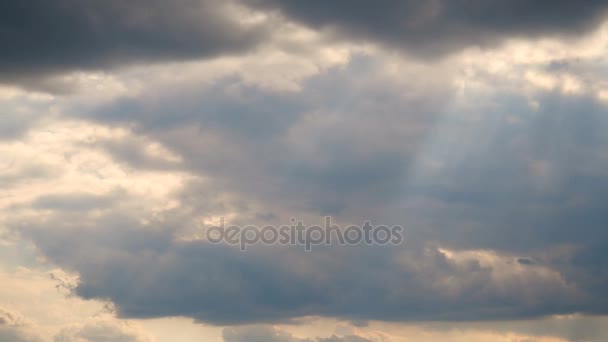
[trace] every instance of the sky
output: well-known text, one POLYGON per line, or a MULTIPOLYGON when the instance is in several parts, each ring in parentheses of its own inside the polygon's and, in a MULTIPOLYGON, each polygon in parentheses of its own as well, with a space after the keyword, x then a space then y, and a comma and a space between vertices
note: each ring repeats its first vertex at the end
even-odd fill
POLYGON ((352 342, 455 341, 523 342, 608 341, 608 44, 608 5, 605 1, 541 0, 376 0, 226 0, 7 0, 0 2, 0 228, 0 342, 194 342, 352 342), (210 241, 207 229, 222 222, 240 227, 290 224, 294 219, 310 225, 321 225, 328 216, 340 229, 365 223, 403 227, 405 240, 398 244, 324 244, 308 250, 299 245, 258 243, 242 250, 228 243, 210 241))

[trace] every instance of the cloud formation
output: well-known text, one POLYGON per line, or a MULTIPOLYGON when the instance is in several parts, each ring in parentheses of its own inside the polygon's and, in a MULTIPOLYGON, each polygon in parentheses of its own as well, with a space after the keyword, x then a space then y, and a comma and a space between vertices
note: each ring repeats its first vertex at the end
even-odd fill
POLYGON ((370 340, 357 336, 348 336, 342 337, 334 336, 327 338, 318 338, 314 340, 297 338, 287 333, 285 333, 273 328, 255 327, 231 328, 223 330, 223 336, 224 342, 371 342, 370 340))
POLYGON ((202 59, 250 52, 261 45, 276 44, 276 35, 286 23, 292 20, 346 41, 378 43, 400 49, 411 55, 438 57, 472 46, 491 47, 506 39, 580 34, 597 27, 607 14, 604 1, 587 1, 583 6, 570 1, 509 1, 451 1, 435 0, 426 2, 389 0, 371 3, 356 1, 309 1, 305 2, 274 0, 233 1, 222 3, 204 0, 180 0, 167 4, 161 1, 80 1, 64 0, 51 2, 35 0, 24 2, 8 2, 1 5, 0 43, 7 48, 0 53, 1 84, 16 84, 29 89, 54 93, 71 92, 76 84, 65 75, 77 71, 105 70, 139 64, 202 59), (271 14, 277 11, 285 15, 283 22, 271 14))
POLYGON ((34 332, 25 318, 19 314, 0 307, 0 342, 41 342, 44 340, 34 332))
POLYGON ((92 319, 82 324, 66 327, 59 332, 54 338, 54 342, 142 342, 150 342, 154 340, 147 334, 137 327, 119 321, 108 319, 92 319))
POLYGON ((104 1, 94 0, 78 1, 66 0, 49 2, 40 0, 4 2, 0 7, 0 44, 5 47, 0 55, 0 81, 5 83, 16 82, 26 86, 44 90, 61 91, 61 82, 45 81, 41 76, 56 76, 64 72, 86 70, 101 70, 133 64, 210 57, 241 52, 257 45, 266 34, 265 29, 256 24, 245 24, 246 12, 241 13, 226 3, 198 0, 179 0, 169 4, 163 1, 104 1))
MULTIPOLYGON (((88 299, 107 299, 115 303, 118 315, 138 318, 185 316, 217 325, 283 321, 311 315, 356 320, 444 320, 517 319, 578 312, 605 314, 602 281, 595 271, 601 269, 604 214, 598 203, 603 203, 606 138, 603 132, 606 105, 592 94, 568 94, 542 88, 521 94, 519 79, 487 93, 475 89, 463 96, 452 83, 442 84, 448 77, 458 77, 449 66, 435 65, 432 71, 412 62, 393 66, 398 73, 384 70, 391 57, 354 55, 347 64, 307 78, 298 91, 277 90, 246 83, 239 76, 219 77, 210 83, 191 80, 153 87, 135 97, 125 96, 93 108, 67 107, 68 114, 104 125, 130 127, 133 140, 111 137, 115 144, 99 143, 85 145, 110 155, 104 164, 117 160, 135 172, 186 173, 192 177, 161 200, 180 204, 169 209, 145 210, 146 198, 139 198, 124 184, 125 190, 93 196, 71 192, 34 198, 22 208, 34 211, 24 217, 13 211, 10 225, 32 241, 49 260, 81 275, 75 294, 88 299), (238 250, 187 237, 203 218, 225 215, 240 224, 280 223, 291 215, 313 219, 326 213, 349 223, 361 216, 388 224, 405 224, 407 245, 390 248, 328 248, 309 253, 272 246, 255 247, 243 255, 238 250), (128 145, 133 141, 157 143, 182 162, 171 165, 151 161, 115 143, 121 141, 128 145), (574 194, 584 202, 570 203, 566 194, 574 194)), ((476 81, 490 83, 494 80, 480 78, 476 81)))
POLYGON ((504 39, 516 37, 536 37, 544 35, 574 35, 582 33, 597 26, 605 16, 607 8, 605 1, 586 1, 583 5, 568 0, 531 2, 523 0, 509 1, 457 0, 408 1, 386 0, 373 2, 361 1, 328 1, 318 0, 302 2, 291 0, 254 0, 249 2, 262 8, 279 10, 288 17, 312 27, 326 29, 343 38, 383 43, 389 46, 403 48, 412 55, 427 56, 437 56, 471 46, 493 46, 504 39))
MULTIPOLYGON (((608 190, 608 89, 606 85, 606 29, 573 44, 572 34, 592 31, 603 19, 605 4, 591 0, 584 7, 570 2, 487 2, 475 1, 381 2, 371 5, 360 2, 296 2, 263 0, 223 5, 204 1, 158 2, 66 2, 0 5, 24 18, 39 17, 39 22, 18 31, 19 22, 6 20, 4 31, 50 42, 29 47, 30 40, 15 40, 39 55, 23 57, 24 47, 0 56, 8 80, 29 88, 30 75, 37 85, 75 70, 82 71, 81 87, 73 93, 48 95, 9 88, 0 92, 0 103, 8 114, 2 120, 0 152, 10 157, 1 162, 0 232, 34 245, 41 261, 77 275, 71 294, 83 299, 109 302, 120 318, 188 317, 196 322, 221 326, 263 323, 291 323, 306 316, 360 322, 464 322, 537 319, 550 315, 606 315, 606 203, 608 190), (281 225, 296 217, 317 225, 326 214, 343 226, 370 220, 375 224, 406 226, 406 244, 399 246, 319 246, 310 253, 292 246, 253 246, 244 254, 233 247, 206 242, 200 228, 224 217, 230 224, 281 225), (265 25, 271 21, 277 30, 269 35, 265 25), (55 34, 65 39, 51 45, 55 34), (486 48, 462 51, 475 44, 486 48)), ((145 341, 145 337, 116 321, 79 324, 61 330, 58 341, 103 339, 145 341)), ((298 342, 365 341, 357 337, 303 340, 274 329, 225 329, 225 341, 262 340, 298 342)), ((14 320, 4 314, 4 332, 16 335, 14 320)))

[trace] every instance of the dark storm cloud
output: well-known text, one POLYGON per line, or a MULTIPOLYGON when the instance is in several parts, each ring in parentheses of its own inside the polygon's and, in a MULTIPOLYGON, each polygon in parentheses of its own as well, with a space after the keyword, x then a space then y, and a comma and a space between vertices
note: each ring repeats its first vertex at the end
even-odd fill
MULTIPOLYGON (((3 47, 0 57, 0 82, 18 84, 25 88, 54 93, 68 93, 74 85, 61 77, 66 71, 81 70, 102 70, 139 63, 205 58, 248 51, 262 42, 270 42, 271 28, 265 24, 244 24, 227 4, 209 0, 145 1, 62 0, 58 1, 28 0, 24 1, 6 1, 0 4, 0 43, 3 47)), ((289 18, 307 24, 315 29, 324 28, 348 40, 378 42, 391 46, 403 47, 410 54, 439 56, 472 45, 492 45, 504 38, 517 36, 530 37, 545 35, 577 34, 593 28, 604 18, 606 4, 602 1, 586 1, 582 3, 571 1, 491 1, 469 0, 447 1, 442 0, 424 1, 320 1, 243 0, 233 2, 245 8, 266 11, 279 10, 289 18)))
POLYGON ((52 75, 66 71, 88 69, 101 69, 139 62, 143 63, 156 61, 215 56, 220 54, 240 52, 257 44, 264 35, 264 31, 258 26, 245 27, 220 2, 200 0, 159 1, 75 0, 46 1, 41 0, 3 1, 0 5, 0 44, 3 48, 0 54, 0 82, 17 81, 24 85, 59 91, 52 82, 42 79, 44 75, 52 75))
POLYGON ((457 263, 435 248, 411 245, 406 248, 378 248, 367 246, 319 249, 312 253, 287 247, 254 246, 244 253, 233 247, 209 244, 203 241, 174 241, 167 227, 175 229, 184 223, 181 217, 168 215, 157 221, 142 225, 133 219, 116 219, 118 208, 112 213, 99 217, 51 215, 44 220, 18 223, 24 233, 35 242, 45 256, 69 270, 78 272, 80 280, 73 293, 83 298, 111 300, 121 317, 144 318, 175 316, 187 316, 204 322, 222 325, 268 322, 286 322, 291 319, 313 315, 356 320, 466 320, 522 318, 584 310, 590 303, 577 297, 578 292, 531 266, 514 278, 497 281, 493 275, 506 265, 483 266, 476 262, 457 263))
MULTIPOLYGON (((19 83, 23 87, 57 93, 69 91, 71 84, 58 76, 70 70, 94 70, 139 63, 209 57, 246 51, 263 41, 269 42, 269 28, 262 24, 245 24, 226 5, 216 1, 200 0, 159 1, 75 0, 46 1, 42 0, 4 1, 0 6, 0 43, 3 47, 0 57, 0 83, 19 83)), ((596 26, 604 16, 606 5, 604 1, 524 1, 437 0, 429 1, 321 1, 244 0, 235 2, 257 10, 268 11, 278 9, 288 17, 304 23, 314 28, 326 28, 348 39, 365 40, 403 47, 411 53, 421 55, 439 55, 472 45, 491 45, 503 38, 515 36, 531 36, 580 33, 596 26)))
POLYGON ((579 1, 565 0, 554 1, 550 0, 533 1, 521 0, 508 1, 494 0, 436 0, 426 1, 406 0, 384 0, 380 1, 350 0, 329 1, 319 0, 306 1, 290 0, 252 0, 245 3, 265 9, 278 9, 287 16, 315 28, 325 28, 349 39, 386 43, 390 46, 405 47, 409 53, 420 55, 439 55, 472 45, 493 45, 503 38, 516 37, 534 37, 544 35, 579 34, 596 26, 604 17, 608 4, 602 0, 579 1))

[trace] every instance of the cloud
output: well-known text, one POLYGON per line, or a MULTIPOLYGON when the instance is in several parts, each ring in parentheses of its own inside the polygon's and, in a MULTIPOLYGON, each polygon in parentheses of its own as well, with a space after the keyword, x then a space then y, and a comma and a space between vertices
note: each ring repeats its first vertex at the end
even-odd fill
POLYGON ((223 334, 223 338, 224 342, 371 342, 371 340, 357 336, 348 336, 342 337, 334 336, 327 338, 305 339, 297 338, 288 333, 282 332, 274 328, 260 327, 243 327, 241 328, 232 328, 224 329, 223 334))
POLYGON ((286 0, 255 0, 246 3, 268 10, 277 10, 292 19, 318 29, 325 29, 341 38, 379 43, 392 47, 403 48, 412 55, 425 56, 438 56, 472 46, 493 46, 502 40, 515 37, 530 37, 564 35, 577 35, 595 27, 605 16, 607 8, 604 1, 587 1, 584 7, 567 0, 530 2, 523 0, 505 2, 499 1, 437 0, 421 2, 392 0, 378 1, 371 3, 364 1, 336 1, 328 2, 321 0, 301 2, 286 0))
POLYGON ((277 0, 233 1, 221 3, 205 0, 181 0, 168 3, 161 1, 109 1, 91 0, 84 2, 68 0, 50 2, 37 0, 26 3, 5 3, 0 8, 0 29, 3 33, 0 44, 7 47, 0 55, 1 83, 18 85, 27 89, 57 94, 70 93, 79 85, 66 74, 83 71, 109 71, 122 67, 160 62, 206 59, 222 56, 250 53, 263 46, 282 46, 289 50, 309 50, 305 41, 287 43, 280 35, 290 31, 294 20, 322 34, 328 33, 345 41, 357 43, 363 41, 404 50, 409 54, 423 57, 444 55, 471 46, 492 46, 512 37, 573 36, 595 28, 605 17, 606 7, 603 1, 587 1, 583 7, 568 1, 537 1, 533 3, 522 0, 505 3, 498 1, 452 1, 436 0, 424 2, 387 0, 371 4, 358 1, 308 1, 304 3, 277 0), (285 18, 280 20, 274 14, 281 11, 285 18))
MULTIPOLYGON (((114 319, 105 317, 92 318, 84 322, 63 327, 59 332, 54 335, 53 341, 58 342, 150 342, 154 341, 150 336, 137 325, 114 319)), ((41 342, 49 340, 42 338, 36 330, 36 327, 25 318, 17 313, 1 308, 0 309, 0 341, 5 342, 41 342)))
POLYGON ((548 51, 522 52, 541 61, 498 60, 468 54, 445 62, 420 63, 372 49, 366 53, 350 55, 350 62, 305 74, 296 87, 280 88, 263 86, 239 70, 201 80, 194 76, 165 83, 153 79, 139 92, 95 104, 71 103, 63 107, 65 117, 24 143, 25 158, 44 156, 67 175, 30 188, 15 184, 16 197, 2 216, 3 224, 35 244, 44 259, 80 275, 74 294, 82 298, 112 301, 121 317, 147 318, 185 315, 201 322, 222 325, 286 321, 310 315, 360 321, 465 321, 534 318, 558 314, 606 314, 605 283, 605 215, 607 158, 606 103, 596 94, 604 79, 580 77, 580 87, 561 86, 563 68, 552 70, 548 51), (201 222, 225 216, 236 224, 284 223, 289 216, 302 217, 315 224, 323 214, 331 214, 342 223, 357 223, 362 218, 385 224, 402 223, 408 228, 406 246, 321 247, 311 253, 280 246, 256 246, 244 253, 227 246, 210 244, 189 233, 201 222), (557 81, 550 88, 524 75, 541 70, 557 81), (124 191, 106 196, 116 186, 124 191))
POLYGON ((38 94, 29 94, 23 91, 9 87, 2 87, 0 84, 0 108, 4 114, 0 119, 0 142, 13 140, 21 136, 43 116, 53 117, 53 115, 49 109, 49 106, 52 102, 51 97, 38 94))
MULTIPOLYGON (((197 175, 214 178, 226 190, 257 197, 269 191, 262 188, 273 187, 283 201, 297 193, 299 197, 294 205, 312 207, 323 213, 334 214, 347 207, 347 202, 374 198, 381 203, 399 194, 400 188, 392 186, 403 178, 419 143, 423 140, 449 99, 451 89, 444 81, 441 66, 431 69, 407 64, 396 66, 396 72, 407 76, 407 81, 384 71, 384 60, 356 54, 347 66, 333 68, 303 80, 299 92, 279 91, 247 83, 240 77, 224 77, 212 83, 191 81, 159 87, 137 98, 125 97, 89 111, 88 118, 103 124, 132 125, 137 133, 157 141, 182 159, 182 167, 197 175), (241 175, 246 169, 247 177, 241 175), (393 145, 398 140, 401 146, 393 145)), ((138 156, 127 155, 128 149, 107 145, 109 151, 134 167, 153 166, 138 156)), ((76 113, 82 112, 83 108, 75 108, 76 113)))
POLYGON ((500 335, 504 335, 515 332, 522 335, 522 339, 526 336, 528 340, 532 341, 547 340, 551 337, 560 338, 560 341, 582 341, 597 342, 606 340, 606 331, 602 327, 605 325, 606 317, 589 317, 577 315, 569 315, 567 316, 557 316, 549 317, 537 320, 521 320, 497 322, 473 322, 461 323, 454 325, 440 322, 425 324, 424 326, 427 331, 441 334, 444 333, 468 331, 490 331, 500 335))
POLYGON ((161 1, 107 1, 89 0, 84 2, 67 0, 49 2, 38 0, 35 1, 3 3, 0 7, 0 29, 3 33, 0 39, 0 44, 6 47, 0 54, 0 82, 8 83, 17 82, 30 88, 60 92, 66 86, 53 81, 53 77, 66 71, 97 70, 138 63, 208 57, 242 52, 258 44, 265 35, 265 30, 256 24, 244 24, 242 19, 248 14, 227 5, 211 1, 193 0, 182 0, 169 3, 161 1))
POLYGON ((25 320, 22 316, 17 313, 12 312, 5 309, 0 309, 0 324, 4 326, 19 326, 25 324, 25 320))
POLYGON ((63 328, 54 338, 54 342, 145 342, 153 342, 152 337, 135 325, 111 319, 97 318, 99 319, 91 319, 84 323, 63 328))
POLYGON ((119 316, 137 318, 188 316, 203 322, 219 325, 283 321, 312 315, 357 320, 467 320, 533 317, 559 312, 583 311, 591 305, 582 298, 577 290, 569 287, 558 273, 545 266, 523 265, 515 262, 513 257, 496 255, 489 252, 464 255, 454 252, 446 252, 431 246, 421 249, 413 245, 384 249, 370 246, 324 248, 311 253, 286 247, 255 246, 243 253, 233 247, 210 244, 201 240, 184 241, 176 240, 171 231, 179 231, 180 225, 191 221, 178 212, 164 214, 162 220, 142 224, 131 218, 120 219, 117 208, 97 219, 92 216, 73 216, 68 220, 60 213, 35 218, 37 222, 21 222, 21 232, 35 243, 48 260, 78 273, 80 277, 74 293, 82 298, 108 300, 114 303, 119 316), (368 274, 364 280, 358 274, 368 274))
POLYGON ((85 212, 94 209, 103 209, 112 204, 116 204, 124 194, 119 189, 113 193, 108 195, 97 195, 82 193, 58 195, 47 195, 39 197, 32 203, 28 204, 30 208, 37 210, 73 211, 85 212))
POLYGON ((24 317, 19 314, 0 307, 0 342, 39 342, 43 341, 33 330, 29 322, 24 317))

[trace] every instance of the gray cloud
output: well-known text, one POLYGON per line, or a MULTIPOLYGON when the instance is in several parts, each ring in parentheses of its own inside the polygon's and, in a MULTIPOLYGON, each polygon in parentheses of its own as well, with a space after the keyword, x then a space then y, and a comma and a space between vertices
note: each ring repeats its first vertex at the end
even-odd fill
MULTIPOLYGON (((355 56, 346 69, 337 68, 306 80, 299 92, 277 92, 251 85, 246 85, 238 78, 228 77, 209 85, 187 83, 177 91, 160 88, 138 98, 124 98, 97 109, 75 108, 74 113, 92 113, 86 118, 107 124, 132 125, 136 133, 161 142, 172 151, 183 158, 182 167, 197 175, 213 176, 218 188, 260 198, 264 193, 274 193, 295 206, 313 209, 325 214, 335 214, 348 207, 348 202, 376 200, 381 203, 397 196, 402 189, 396 185, 403 179, 418 146, 432 127, 451 95, 442 77, 413 70, 407 81, 381 74, 382 62, 363 56, 355 56), (248 176, 241 175, 245 169, 248 176)), ((133 156, 129 149, 106 144, 107 149, 119 159, 138 167, 156 167, 138 156, 133 156)), ((165 168, 157 164, 156 169, 165 168)))
MULTIPOLYGON (((606 105, 591 96, 542 91, 527 94, 499 89, 494 96, 469 98, 468 106, 460 107, 453 100, 448 75, 434 82, 435 73, 424 70, 392 77, 382 74, 383 62, 369 57, 355 57, 347 67, 334 69, 303 81, 301 91, 286 94, 246 84, 234 76, 210 84, 187 83, 177 89, 151 89, 138 98, 125 98, 98 108, 74 108, 75 116, 106 124, 131 127, 134 133, 165 145, 184 160, 177 168, 210 181, 189 183, 178 196, 182 207, 160 213, 147 225, 114 197, 98 202, 98 198, 45 196, 33 202, 34 208, 52 211, 31 221, 15 218, 9 225, 32 241, 49 260, 81 275, 74 293, 83 298, 111 300, 122 317, 188 316, 200 321, 221 324, 286 321, 298 317, 315 315, 353 320, 463 320, 518 319, 570 313, 606 314, 606 218, 607 168, 606 105), (237 223, 277 222, 290 215, 312 217, 329 213, 346 222, 364 217, 407 226, 407 246, 383 248, 321 248, 311 253, 276 246, 252 248, 245 254, 225 246, 175 239, 202 215, 216 215, 228 212, 238 212, 237 223), (474 250, 492 254, 458 260, 441 248, 456 252, 474 250), (93 218, 83 211, 96 206, 109 209, 93 218)), ((169 167, 123 146, 104 143, 97 145, 134 168, 164 170, 169 167)))
POLYGON ((517 36, 532 37, 543 35, 578 34, 593 28, 604 18, 606 7, 604 1, 586 1, 584 5, 569 1, 488 1, 453 1, 435 0, 426 2, 389 0, 371 3, 363 1, 309 1, 253 0, 235 1, 228 4, 205 0, 181 0, 168 3, 161 1, 108 1, 92 0, 80 1, 68 0, 54 1, 30 0, 18 2, 6 2, 0 5, 0 44, 6 47, 0 54, 0 82, 18 84, 26 88, 55 93, 69 92, 74 85, 60 76, 66 72, 82 70, 104 70, 127 65, 165 61, 206 58, 249 51, 261 43, 271 42, 271 27, 265 23, 245 24, 231 5, 240 5, 244 12, 247 7, 264 11, 279 10, 289 18, 306 24, 316 29, 327 29, 338 36, 355 41, 365 40, 403 48, 413 55, 438 56, 472 45, 486 46, 493 45, 505 38, 517 36))
POLYGON ((0 6, 0 44, 5 47, 0 54, 0 82, 14 82, 48 91, 63 91, 67 85, 52 81, 52 76, 66 71, 77 70, 93 70, 138 63, 216 56, 222 54, 241 52, 256 45, 265 34, 263 29, 257 26, 244 27, 226 5, 214 1, 194 0, 180 0, 169 3, 162 1, 106 1, 94 0, 78 1, 68 0, 56 1, 30 0, 3 2, 0 6))
MULTIPOLYGON (((239 79, 225 78, 212 85, 188 84, 184 91, 152 91, 137 99, 127 98, 94 110, 74 110, 100 123, 133 127, 135 133, 160 142, 183 158, 182 170, 213 181, 189 184, 180 196, 181 207, 164 213, 147 226, 118 206, 93 219, 83 213, 58 210, 45 221, 19 221, 13 226, 35 242, 42 253, 52 261, 81 275, 76 294, 84 298, 110 299, 123 317, 187 316, 217 325, 283 321, 298 317, 316 315, 354 320, 462 320, 517 319, 569 313, 605 314, 605 212, 600 204, 606 201, 606 106, 591 96, 539 91, 531 95, 502 91, 495 96, 480 98, 466 107, 448 107, 451 91, 413 72, 403 83, 379 75, 379 63, 361 56, 345 67, 306 80, 298 93, 279 93, 240 83, 239 79), (290 215, 312 217, 329 212, 346 221, 364 217, 407 226, 407 246, 388 248, 323 248, 311 253, 277 247, 251 248, 246 255, 230 248, 197 241, 176 241, 175 235, 195 224, 196 216, 220 214, 237 211, 239 222, 257 224, 263 217, 273 222, 290 215), (440 249, 494 251, 498 261, 488 265, 473 257, 459 262, 440 249), (435 160, 440 167, 425 167, 423 160, 435 160), (517 115, 517 124, 509 123, 509 115, 517 115), (538 104, 530 106, 530 95, 538 104)), ((166 165, 156 164, 125 149, 100 145, 133 167, 165 170, 166 165)))
POLYGON ((194 221, 180 212, 167 213, 153 222, 143 225, 135 218, 128 218, 118 207, 100 217, 57 213, 42 220, 15 223, 15 227, 32 240, 49 260, 79 274, 81 279, 74 291, 81 298, 109 300, 115 304, 118 316, 142 318, 173 316, 188 316, 203 322, 225 325, 264 322, 288 321, 293 318, 315 315, 353 320, 468 320, 521 318, 589 310, 603 305, 598 294, 581 292, 563 283, 540 266, 528 265, 517 270, 517 276, 505 276, 514 263, 508 260, 485 265, 473 259, 464 263, 453 260, 434 246, 411 244, 389 248, 365 246, 320 248, 311 253, 288 247, 253 246, 245 253, 228 246, 210 244, 203 241, 176 241, 173 232, 194 221))
POLYGON ((253 0, 246 3, 268 10, 277 9, 287 16, 317 29, 322 28, 328 29, 338 35, 350 39, 380 42, 390 46, 404 48, 411 54, 426 56, 439 56, 469 46, 492 46, 502 39, 512 37, 535 37, 545 35, 576 35, 593 28, 605 17, 607 7, 603 0, 586 1, 582 4, 568 0, 553 1, 545 0, 532 2, 524 0, 507 1, 457 0, 410 1, 388 0, 371 2, 365 1, 330 1, 316 0, 303 2, 291 0, 253 0))
POLYGON ((414 185, 413 194, 436 198, 448 206, 445 210, 437 210, 441 220, 449 220, 449 216, 466 213, 468 217, 477 217, 481 220, 493 220, 492 225, 505 227, 501 235, 483 234, 488 223, 469 227, 471 235, 458 237, 442 230, 434 238, 448 240, 465 248, 482 245, 495 249, 507 245, 511 248, 535 248, 548 243, 589 242, 603 239, 603 231, 597 223, 605 219, 603 212, 597 205, 605 198, 607 184, 603 170, 607 162, 603 155, 608 147, 608 139, 601 129, 606 126, 606 105, 591 97, 583 96, 566 96, 555 93, 542 93, 538 95, 539 110, 529 107, 526 97, 503 94, 500 100, 492 100, 499 108, 478 121, 447 125, 437 133, 437 151, 428 151, 430 158, 443 158, 447 165, 426 181, 414 185), (506 123, 506 116, 514 112, 525 121, 514 125, 506 123), (587 199, 585 205, 576 205, 570 201, 578 197, 587 199), (570 228, 574 226, 585 227, 586 234, 581 235, 570 228), (454 154, 446 157, 441 155, 448 144, 454 154), (461 151, 468 155, 455 157, 461 151), (524 233, 527 237, 524 242, 521 237, 524 233), (452 212, 449 205, 457 210, 452 212))

